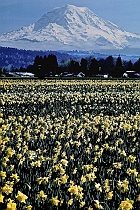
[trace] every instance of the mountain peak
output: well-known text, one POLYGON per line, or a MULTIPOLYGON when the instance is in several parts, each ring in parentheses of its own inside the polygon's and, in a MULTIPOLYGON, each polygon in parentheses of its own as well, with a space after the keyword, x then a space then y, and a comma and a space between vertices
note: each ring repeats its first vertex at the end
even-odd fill
POLYGON ((83 11, 83 12, 88 9, 89 10, 87 7, 79 7, 74 5, 68 4, 67 4, 62 8, 66 8, 64 9, 68 10, 66 9, 71 10, 76 10, 83 11))
POLYGON ((67 4, 64 6, 63 5, 64 8, 69 9, 73 9, 77 8, 75 5, 67 4))
POLYGON ((42 16, 37 22, 27 27, 23 27, 19 30, 8 33, 0 36, 0 45, 3 46, 15 47, 27 49, 47 50, 93 50, 97 52, 102 52, 106 50, 121 50, 125 48, 140 48, 140 35, 133 34, 122 30, 116 25, 99 17, 92 11, 85 7, 77 7, 73 5, 67 4, 66 6, 60 7, 55 8, 42 16))
MULTIPOLYGON (((63 26, 64 28, 68 28, 68 24, 78 20, 79 19, 78 16, 83 17, 83 20, 86 13, 87 15, 90 11, 91 12, 88 8, 84 7, 77 7, 73 5, 68 4, 62 7, 57 7, 45 14, 35 23, 34 27, 34 31, 37 31, 43 28, 44 28, 51 23, 55 23, 55 24, 63 26)), ((92 13, 93 15, 93 12, 92 13)))

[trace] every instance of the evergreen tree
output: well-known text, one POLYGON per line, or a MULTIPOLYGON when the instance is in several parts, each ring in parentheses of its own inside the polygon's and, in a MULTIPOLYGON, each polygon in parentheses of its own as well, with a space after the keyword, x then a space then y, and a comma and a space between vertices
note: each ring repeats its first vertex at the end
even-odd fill
POLYGON ((112 56, 108 56, 105 61, 105 65, 108 72, 111 72, 114 68, 114 58, 112 56))
POLYGON ((70 60, 69 64, 68 65, 68 71, 71 73, 78 74, 80 71, 80 66, 78 61, 70 60))
POLYGON ((2 74, 2 68, 0 68, 0 77, 2 74))
POLYGON ((131 59, 127 64, 127 71, 133 71, 133 65, 131 61, 131 59))
POLYGON ((89 66, 89 71, 88 72, 89 76, 94 76, 99 73, 99 69, 98 62, 94 57, 93 60, 92 58, 89 66))
POLYGON ((73 73, 74 69, 75 61, 73 59, 69 61, 71 62, 68 63, 68 71, 69 73, 73 73))
POLYGON ((137 62, 135 62, 134 66, 134 70, 139 73, 140 73, 140 57, 137 62))
POLYGON ((81 72, 83 72, 86 76, 87 72, 87 65, 88 63, 86 59, 82 58, 81 61, 80 66, 81 64, 81 72))
POLYGON ((116 61, 116 65, 114 70, 113 71, 112 76, 117 77, 122 77, 124 72, 122 63, 122 59, 121 59, 120 55, 119 55, 116 61))
POLYGON ((118 56, 116 63, 116 67, 117 69, 122 68, 122 60, 119 54, 119 58, 118 56))
POLYGON ((50 75, 50 73, 56 74, 58 68, 58 64, 56 56, 52 54, 50 54, 50 56, 49 54, 47 58, 46 55, 44 57, 40 56, 36 56, 34 62, 33 67, 33 71, 32 71, 36 76, 40 78, 44 78, 45 76, 50 75))
POLYGON ((47 66, 48 72, 52 73, 51 72, 53 73, 51 74, 56 74, 57 72, 58 66, 57 57, 55 55, 51 54, 49 56, 48 54, 47 66))
POLYGON ((99 74, 102 74, 107 73, 106 63, 104 59, 100 59, 98 62, 99 70, 99 74))
POLYGON ((33 66, 34 68, 34 72, 32 73, 36 74, 34 75, 40 78, 44 77, 43 66, 43 58, 40 56, 36 56, 34 62, 33 66))

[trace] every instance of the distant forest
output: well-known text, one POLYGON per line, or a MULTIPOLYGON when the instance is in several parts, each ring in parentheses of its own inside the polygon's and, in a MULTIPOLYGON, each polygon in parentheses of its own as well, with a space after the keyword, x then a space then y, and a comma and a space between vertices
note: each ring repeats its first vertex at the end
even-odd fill
POLYGON ((27 68, 27 66, 33 64, 34 60, 37 55, 42 56, 42 57, 46 55, 47 57, 49 54, 53 54, 57 56, 58 62, 64 61, 70 59, 70 56, 66 53, 63 52, 63 53, 55 51, 39 51, 25 50, 19 49, 21 50, 14 48, 4 47, 0 47, 0 66, 1 68, 5 68, 10 70, 10 68, 15 68, 19 69, 20 67, 23 68, 27 68))
POLYGON ((121 56, 119 56, 115 59, 111 55, 105 58, 97 59, 91 56, 87 58, 81 58, 79 60, 72 58, 69 54, 65 53, 49 51, 44 52, 42 51, 33 51, 19 50, 12 48, 4 48, 0 47, 0 75, 5 74, 10 71, 11 72, 28 72, 33 73, 36 77, 55 76, 59 76, 65 73, 69 74, 74 76, 82 72, 85 76, 90 77, 94 77, 94 76, 107 74, 112 77, 122 77, 125 72, 136 72, 140 76, 140 58, 134 63, 131 62, 131 60, 127 61, 122 60, 121 56), (7 64, 7 67, 3 67, 7 64))

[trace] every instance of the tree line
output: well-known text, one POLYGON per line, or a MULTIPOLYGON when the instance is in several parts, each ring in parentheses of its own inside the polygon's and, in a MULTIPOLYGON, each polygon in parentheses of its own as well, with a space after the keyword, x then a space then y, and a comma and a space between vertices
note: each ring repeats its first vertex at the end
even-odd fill
POLYGON ((34 73, 35 75, 39 77, 48 76, 52 76, 59 75, 65 72, 71 73, 71 74, 75 75, 81 72, 87 76, 95 76, 99 74, 107 74, 113 77, 122 77, 125 71, 135 71, 140 74, 140 59, 139 57, 138 61, 133 64, 131 61, 122 61, 121 56, 119 56, 116 60, 111 56, 109 56, 105 59, 101 59, 97 60, 97 59, 91 57, 87 59, 83 58, 79 62, 72 59, 69 62, 65 63, 58 64, 57 58, 55 55, 51 54, 50 55, 42 57, 43 56, 36 56, 33 65, 28 66, 27 70, 30 72, 34 73))
POLYGON ((42 78, 46 76, 50 76, 61 75, 65 72, 66 72, 72 75, 76 75, 82 72, 85 76, 89 77, 93 77, 98 75, 107 74, 112 77, 122 77, 125 71, 134 71, 138 73, 140 73, 140 58, 134 63, 132 63, 130 59, 130 61, 122 61, 121 56, 118 56, 116 59, 112 57, 114 56, 108 56, 107 58, 103 59, 104 58, 99 59, 99 60, 93 57, 85 58, 81 58, 81 60, 80 61, 76 61, 72 59, 66 62, 61 62, 59 65, 57 58, 57 56, 53 54, 49 54, 48 56, 41 56, 37 55, 34 60, 33 64, 28 66, 29 67, 25 68, 16 69, 16 71, 24 71, 33 73, 36 76, 42 78))

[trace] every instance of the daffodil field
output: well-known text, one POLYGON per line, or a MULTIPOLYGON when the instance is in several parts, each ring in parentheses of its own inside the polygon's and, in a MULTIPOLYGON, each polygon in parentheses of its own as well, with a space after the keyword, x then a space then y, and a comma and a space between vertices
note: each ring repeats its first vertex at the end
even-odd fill
POLYGON ((140 132, 140 97, 139 93, 140 87, 140 80, 134 80, 42 80, 28 79, 24 80, 20 79, 2 79, 0 82, 0 181, 0 210, 51 210, 55 209, 66 210, 79 210, 77 209, 92 210, 100 209, 109 210, 128 210, 133 209, 138 210, 140 205, 140 132))

